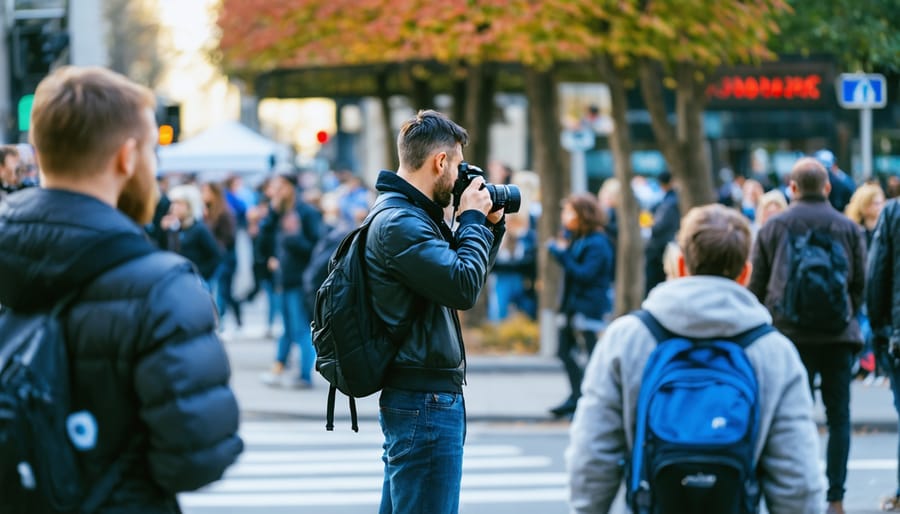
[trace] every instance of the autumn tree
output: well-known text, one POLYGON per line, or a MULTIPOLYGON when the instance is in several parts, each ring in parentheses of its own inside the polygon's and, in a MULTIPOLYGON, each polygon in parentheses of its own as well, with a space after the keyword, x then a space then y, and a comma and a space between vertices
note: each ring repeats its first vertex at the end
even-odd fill
POLYGON ((703 120, 706 87, 715 68, 736 62, 754 62, 775 57, 767 45, 772 34, 777 32, 776 17, 789 9, 784 0, 761 0, 750 2, 739 0, 725 0, 713 2, 706 0, 602 0, 594 11, 605 32, 603 49, 617 70, 637 74, 643 99, 650 114, 652 128, 658 145, 672 174, 681 184, 680 204, 683 212, 691 207, 714 201, 714 189, 710 163, 706 153, 703 120), (671 122, 664 100, 664 87, 675 90, 675 122, 671 122))

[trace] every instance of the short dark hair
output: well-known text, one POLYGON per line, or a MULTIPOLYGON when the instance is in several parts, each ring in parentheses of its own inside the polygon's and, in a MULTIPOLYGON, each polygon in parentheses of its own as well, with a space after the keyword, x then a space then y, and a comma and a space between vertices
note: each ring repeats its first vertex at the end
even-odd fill
POLYGON ((682 220, 678 238, 678 245, 682 252, 687 270, 691 275, 709 275, 735 279, 739 277, 748 259, 752 242, 750 227, 746 218, 737 210, 718 204, 711 204, 692 208, 682 220))
POLYGON ((790 180, 797 184, 798 191, 801 195, 820 195, 824 194, 825 186, 829 181, 828 172, 820 162, 814 158, 809 157, 805 157, 798 160, 794 165, 791 171, 790 180))
POLYGON ((452 150, 457 143, 465 147, 468 142, 468 135, 466 130, 451 120, 445 114, 432 110, 420 110, 415 117, 405 122, 400 129, 397 142, 398 153, 401 166, 411 170, 415 170, 421 168, 430 154, 438 150, 452 150))
POLYGON ((583 236, 594 232, 603 228, 606 223, 606 218, 604 210, 601 207, 598 199, 596 195, 588 193, 572 194, 565 200, 565 204, 570 205, 575 212, 577 219, 578 227, 576 236, 583 236))

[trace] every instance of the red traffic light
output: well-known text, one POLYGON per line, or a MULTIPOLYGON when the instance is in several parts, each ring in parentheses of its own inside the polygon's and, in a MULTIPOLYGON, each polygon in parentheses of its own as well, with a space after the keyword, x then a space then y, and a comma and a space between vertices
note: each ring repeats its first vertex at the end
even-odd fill
POLYGON ((316 137, 317 141, 321 144, 325 144, 328 140, 329 136, 328 132, 324 130, 321 130, 316 133, 316 137))

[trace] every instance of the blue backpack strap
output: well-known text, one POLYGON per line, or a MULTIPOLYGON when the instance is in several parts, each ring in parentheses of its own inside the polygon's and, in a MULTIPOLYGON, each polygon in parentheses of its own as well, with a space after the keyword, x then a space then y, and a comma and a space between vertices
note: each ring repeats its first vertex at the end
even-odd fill
MULTIPOLYGON (((648 311, 644 309, 640 309, 631 313, 641 320, 654 337, 658 343, 665 341, 677 336, 676 334, 663 327, 655 317, 648 311)), ((731 337, 722 337, 722 339, 734 342, 745 349, 758 339, 772 332, 778 331, 772 325, 767 323, 755 327, 731 337)))
POLYGON ((770 324, 766 323, 750 329, 735 336, 728 338, 723 338, 738 344, 740 347, 745 349, 758 339, 770 333, 778 331, 770 324))
POLYGON ((672 338, 674 334, 661 325, 657 319, 648 311, 644 309, 640 309, 632 312, 632 314, 642 321, 642 322, 655 338, 658 344, 672 338))

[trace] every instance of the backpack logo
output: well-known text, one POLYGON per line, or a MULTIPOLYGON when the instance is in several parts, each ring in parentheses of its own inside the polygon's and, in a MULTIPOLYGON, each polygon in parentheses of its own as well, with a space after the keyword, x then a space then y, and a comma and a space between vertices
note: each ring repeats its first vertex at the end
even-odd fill
POLYGON ((850 323, 851 311, 847 294, 848 272, 848 260, 844 247, 825 232, 812 230, 801 234, 788 234, 788 279, 785 285, 784 296, 777 309, 784 319, 799 327, 819 332, 834 333, 842 331, 850 323))
POLYGON ((635 438, 627 480, 628 502, 636 514, 660 513, 663 506, 677 506, 679 512, 687 514, 714 512, 722 514, 747 514, 755 512, 759 497, 754 456, 759 430, 758 386, 754 370, 743 349, 760 337, 774 330, 770 325, 764 325, 733 337, 697 341, 671 334, 647 310, 635 313, 659 342, 645 365, 637 406, 635 438))

